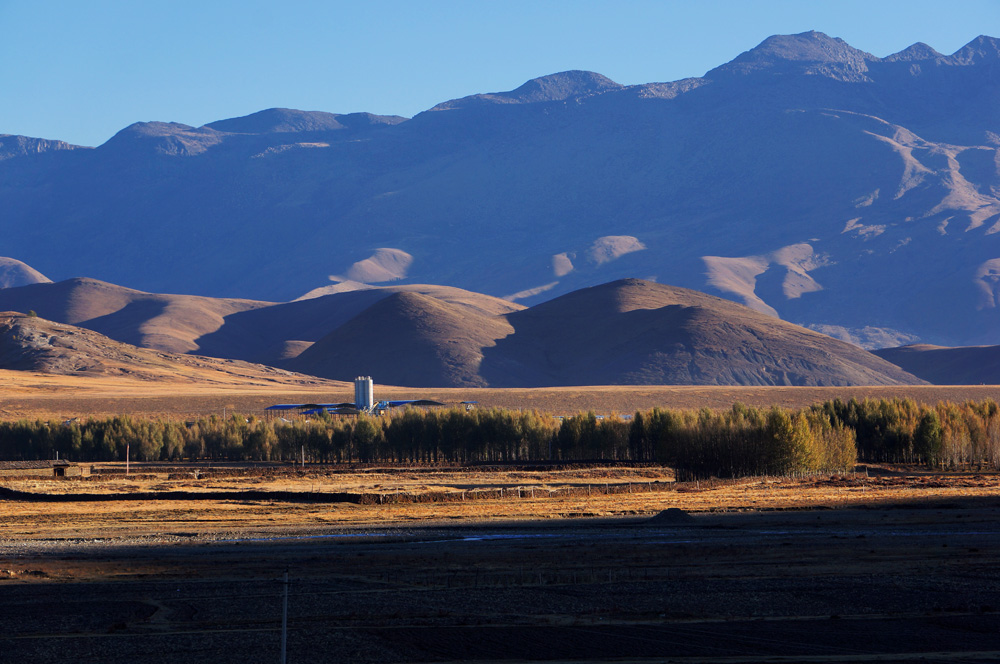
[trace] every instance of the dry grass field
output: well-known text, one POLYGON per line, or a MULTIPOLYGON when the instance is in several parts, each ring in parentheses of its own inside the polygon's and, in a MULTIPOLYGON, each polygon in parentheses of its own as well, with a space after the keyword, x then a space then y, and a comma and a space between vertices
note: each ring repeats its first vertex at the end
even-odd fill
MULTIPOLYGON (((353 385, 319 379, 303 382, 300 375, 285 379, 231 376, 224 380, 140 380, 114 376, 68 376, 0 370, 0 418, 41 417, 100 417, 122 414, 170 417, 196 417, 235 411, 248 414, 257 413, 274 403, 352 400, 353 385)), ((802 407, 836 398, 911 398, 921 403, 991 399, 1000 400, 1000 386, 775 387, 631 386, 596 386, 519 389, 461 388, 407 388, 376 385, 376 399, 430 398, 454 405, 462 401, 478 401, 480 407, 499 407, 513 409, 535 409, 556 414, 573 414, 590 410, 603 414, 628 413, 657 406, 672 408, 728 408, 736 401, 755 406, 802 407)))
POLYGON ((870 467, 849 475, 674 483, 671 469, 655 467, 592 467, 569 469, 508 470, 464 468, 405 468, 379 467, 353 470, 332 467, 295 470, 284 467, 265 469, 199 464, 158 469, 156 465, 131 464, 131 476, 124 475, 123 464, 100 464, 119 472, 78 480, 20 478, 0 480, 1 487, 37 496, 81 497, 77 500, 46 502, 30 500, 4 500, 0 541, 76 541, 94 538, 117 542, 219 540, 323 533, 398 524, 476 524, 590 518, 650 517, 673 508, 696 514, 850 508, 1000 498, 1000 474, 927 473, 917 469, 870 467), (364 503, 344 502, 341 494, 368 496, 364 503), (183 469, 202 472, 203 478, 177 478, 183 469), (255 491, 249 500, 240 492, 255 491), (286 493, 302 498, 288 501, 286 493))

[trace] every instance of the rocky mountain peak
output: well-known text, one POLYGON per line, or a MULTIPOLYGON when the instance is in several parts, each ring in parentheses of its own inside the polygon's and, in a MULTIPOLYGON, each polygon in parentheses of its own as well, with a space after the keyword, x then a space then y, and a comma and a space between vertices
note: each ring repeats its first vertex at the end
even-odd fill
POLYGON ((18 135, 0 134, 0 161, 20 156, 33 155, 51 151, 79 149, 81 147, 61 141, 41 139, 18 135))
POLYGON ((971 65, 987 62, 995 62, 1000 59, 1000 39, 983 35, 981 35, 952 55, 952 59, 958 64, 971 65))
POLYGON ((947 57, 928 45, 922 42, 918 42, 899 52, 886 57, 883 61, 892 62, 914 62, 939 59, 947 57))
POLYGON ((868 70, 867 63, 879 59, 872 55, 851 46, 839 38, 833 38, 821 32, 810 31, 794 35, 777 35, 767 38, 756 47, 743 53, 730 62, 709 72, 705 77, 712 78, 727 75, 746 75, 760 72, 777 73, 796 73, 819 74, 843 80, 857 80, 868 70))
POLYGON ((529 103, 553 101, 560 101, 622 88, 623 86, 600 74, 593 72, 577 70, 573 70, 536 78, 528 81, 516 89, 503 95, 520 103, 529 103))
POLYGON ((283 108, 272 108, 245 116, 217 121, 205 125, 206 128, 226 133, 253 134, 317 132, 345 129, 359 129, 365 127, 380 125, 392 125, 403 122, 407 119, 399 116, 382 116, 363 112, 347 114, 339 114, 317 111, 305 111, 283 108))
POLYGON ((532 79, 512 91, 474 95, 442 103, 430 110, 436 111, 463 108, 485 104, 526 104, 563 101, 620 89, 625 87, 598 73, 579 70, 572 70, 532 79))
POLYGON ((339 114, 316 111, 305 111, 283 108, 271 108, 244 116, 222 120, 210 123, 204 126, 218 131, 230 133, 256 134, 313 131, 322 131, 342 129, 343 125, 338 121, 339 114))
POLYGON ((120 131, 100 147, 100 151, 111 151, 127 153, 151 153, 172 156, 191 156, 199 154, 222 141, 224 134, 208 127, 195 128, 182 123, 153 121, 135 123, 120 131))
POLYGON ((853 47, 840 38, 834 38, 816 30, 793 35, 775 35, 765 40, 758 46, 744 54, 758 60, 784 60, 818 62, 836 62, 849 63, 859 59, 874 60, 874 56, 853 47))

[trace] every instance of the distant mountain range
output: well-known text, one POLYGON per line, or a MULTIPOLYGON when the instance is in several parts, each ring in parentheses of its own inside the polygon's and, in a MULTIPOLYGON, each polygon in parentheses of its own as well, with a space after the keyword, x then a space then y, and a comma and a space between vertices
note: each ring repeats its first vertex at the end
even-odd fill
MULTIPOLYGON (((366 284, 436 283, 532 304, 623 277, 640 277, 720 295, 765 313, 872 347, 919 341, 943 345, 1000 344, 1000 40, 981 36, 950 56, 921 44, 881 59, 821 33, 773 37, 700 78, 624 87, 594 72, 570 71, 529 81, 517 89, 444 102, 412 118, 272 109, 199 127, 157 122, 133 124, 96 149, 18 136, 0 136, 1 254, 24 261, 56 280, 85 274, 149 291, 281 300, 366 284)), ((221 301, 193 316, 190 330, 170 337, 181 351, 219 316, 253 319, 262 304, 243 299, 221 301)), ((434 306, 419 289, 385 298, 383 316, 434 306)), ((133 307, 179 307, 192 304, 139 297, 133 307)), ((135 342, 160 334, 153 323, 131 331, 135 342)), ((288 358, 298 346, 260 352, 288 358)), ((102 328, 112 332, 120 320, 109 314, 102 328)))
MULTIPOLYGON (((921 383, 920 379, 854 345, 793 325, 736 303, 694 291, 633 279, 583 289, 528 308, 489 296, 448 287, 409 285, 331 293, 295 302, 281 303, 146 293, 90 279, 71 280, 0 289, 0 311, 33 311, 42 318, 87 328, 86 334, 52 333, 26 348, 19 343, 36 337, 17 332, 0 337, 0 368, 31 368, 16 363, 54 350, 49 338, 92 340, 104 334, 118 341, 72 346, 80 351, 37 370, 77 372, 80 367, 107 367, 108 347, 112 357, 135 356, 135 373, 145 372, 144 363, 183 353, 263 363, 302 373, 341 381, 368 374, 383 384, 425 387, 519 387, 622 384, 766 385, 880 385, 921 383), (123 343, 146 347, 125 354, 123 343)), ((20 316, 19 324, 42 319, 20 316)))
POLYGON ((941 385, 961 385, 976 384, 995 385, 1000 384, 1000 346, 944 347, 920 344, 873 351, 876 355, 931 383, 941 385))

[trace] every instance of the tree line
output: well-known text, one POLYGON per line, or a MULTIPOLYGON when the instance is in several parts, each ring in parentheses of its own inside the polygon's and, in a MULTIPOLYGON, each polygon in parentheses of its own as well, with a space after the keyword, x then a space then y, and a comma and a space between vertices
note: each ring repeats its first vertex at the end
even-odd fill
POLYGON ((492 409, 406 410, 383 416, 297 418, 291 421, 235 415, 225 418, 214 416, 189 422, 122 416, 78 422, 27 420, 0 422, 0 459, 45 459, 57 456, 73 461, 106 461, 125 460, 158 461, 182 460, 289 461, 301 458, 323 463, 385 462, 404 463, 487 463, 549 461, 628 461, 667 464, 692 477, 728 477, 850 470, 858 460, 921 463, 940 466, 1000 467, 1000 409, 994 401, 918 405, 911 399, 830 401, 804 409, 756 408, 737 404, 723 411, 654 409, 637 412, 629 419, 583 414, 561 418, 534 411, 492 409))

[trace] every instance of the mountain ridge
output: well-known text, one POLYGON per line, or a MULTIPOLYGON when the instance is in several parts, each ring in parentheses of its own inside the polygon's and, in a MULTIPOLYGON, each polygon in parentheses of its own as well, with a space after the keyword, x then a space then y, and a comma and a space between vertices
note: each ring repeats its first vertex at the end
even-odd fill
POLYGON ((868 62, 879 60, 875 56, 855 48, 838 38, 832 38, 820 32, 810 31, 794 35, 777 35, 767 38, 758 46, 738 56, 730 62, 706 73, 705 77, 711 79, 727 75, 747 75, 765 73, 783 74, 805 64, 804 71, 809 74, 819 74, 845 81, 856 81, 867 80, 868 62))
POLYGON ((165 123, 132 125, 96 149, 29 152, 0 162, 0 205, 9 221, 5 251, 57 279, 85 273, 152 291, 283 301, 330 285, 330 275, 369 280, 393 277, 403 284, 434 283, 535 303, 602 282, 638 275, 748 303, 798 324, 842 330, 847 338, 872 327, 879 337, 952 345, 1000 342, 1000 312, 995 274, 1000 248, 999 74, 992 62, 998 40, 981 36, 947 57, 918 44, 881 59, 833 38, 816 32, 770 38, 759 46, 694 80, 623 86, 592 72, 573 71, 536 78, 513 90, 445 102, 404 122, 334 114, 276 109, 197 127, 165 123), (613 253, 603 262, 589 260, 591 248, 608 238, 628 238, 633 251, 613 253), (362 270, 378 252, 406 258, 395 271, 362 270))
POLYGON ((407 119, 397 116, 379 116, 367 113, 338 114, 319 111, 304 111, 282 108, 272 108, 250 114, 245 116, 212 122, 205 125, 206 128, 227 133, 239 133, 258 134, 316 132, 345 129, 361 125, 396 124, 407 119))
POLYGON ((471 107, 480 104, 527 104, 565 101, 593 95, 613 90, 620 90, 625 87, 598 73, 581 70, 571 70, 531 79, 512 91, 478 94, 447 101, 432 107, 429 111, 440 111, 471 107))
POLYGON ((75 145, 59 140, 50 140, 19 135, 0 134, 0 161, 15 158, 41 154, 56 151, 67 150, 90 149, 75 145))
POLYGON ((873 352, 880 357, 927 381, 937 385, 972 385, 976 384, 993 385, 1000 384, 1000 346, 944 347, 925 344, 914 344, 900 347, 880 349, 873 352))

